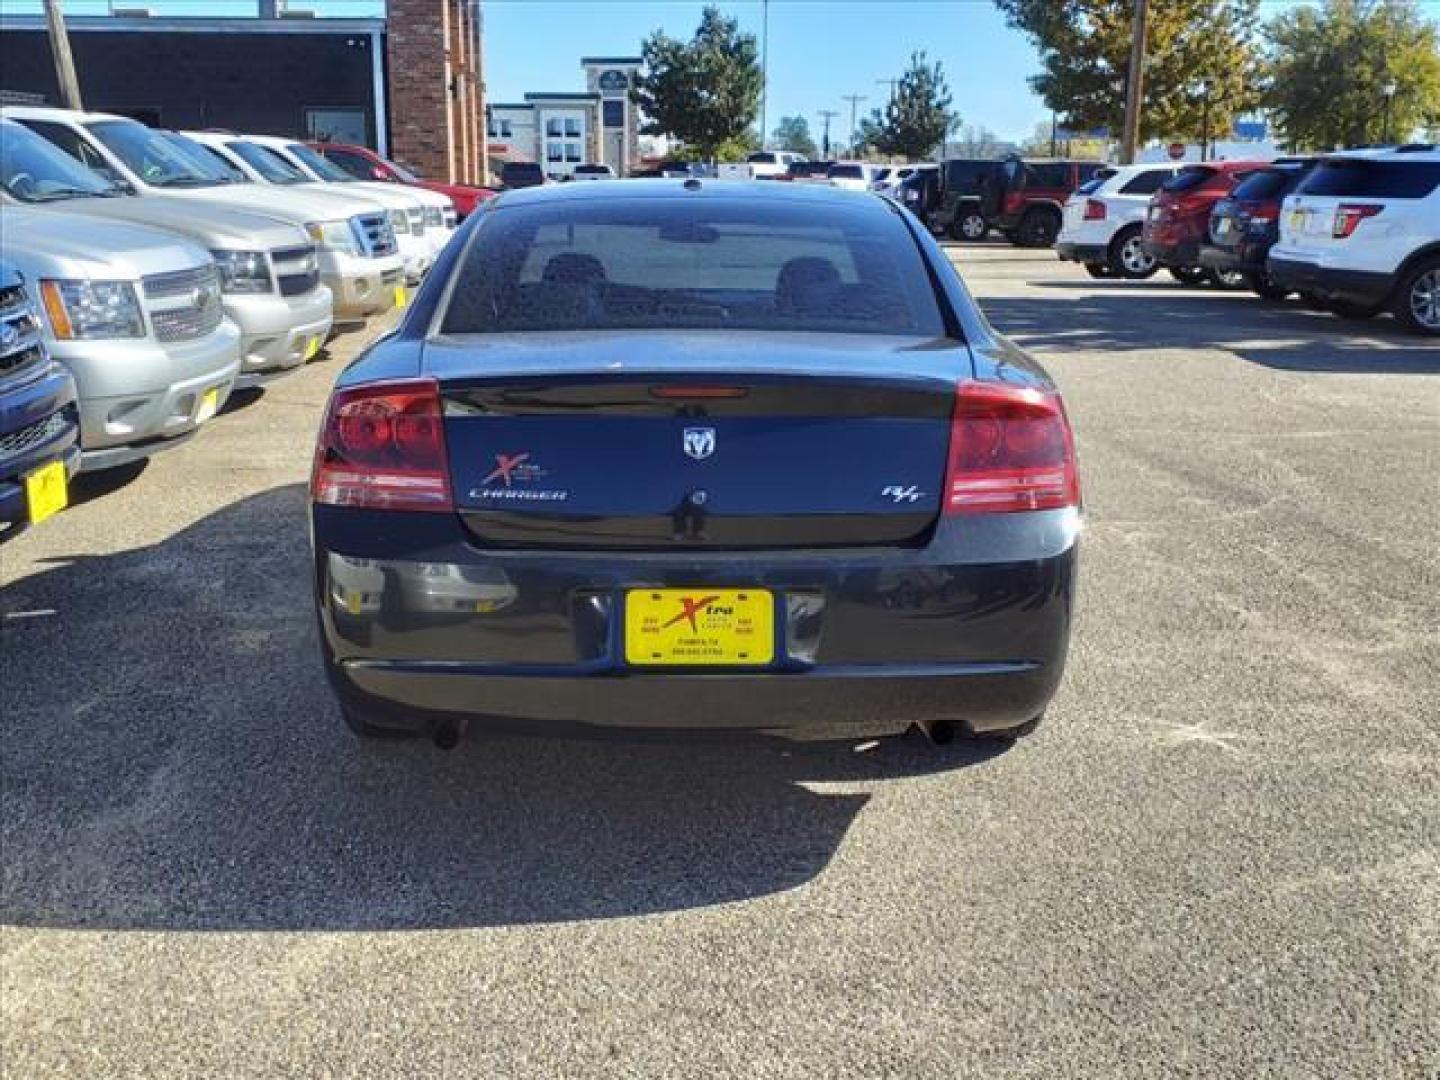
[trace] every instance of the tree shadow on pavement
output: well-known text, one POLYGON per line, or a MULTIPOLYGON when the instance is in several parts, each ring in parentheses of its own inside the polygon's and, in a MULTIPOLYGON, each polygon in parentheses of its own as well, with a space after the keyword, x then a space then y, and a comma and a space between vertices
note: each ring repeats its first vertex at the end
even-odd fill
POLYGON ((890 741, 865 754, 843 745, 795 746, 750 738, 724 742, 472 738, 447 755, 424 741, 365 745, 343 729, 321 673, 310 594, 304 487, 296 484, 247 498, 152 547, 98 557, 60 561, 0 592, 0 684, 5 688, 0 763, 4 922, 25 926, 173 930, 442 928, 604 918, 690 908, 762 896, 802 885, 822 872, 868 798, 866 783, 983 762, 999 748, 931 748, 916 740, 890 741), (812 791, 808 781, 841 781, 844 791, 812 791))
POLYGON ((1363 322, 1346 320, 1292 303, 1269 303, 1244 293, 1209 292, 1160 283, 1094 282, 1084 286, 1036 281, 1033 286, 1087 290, 1075 297, 1001 297, 982 300, 981 306, 995 327, 1025 347, 1044 352, 1212 348, 1227 351, 1244 360, 1272 368, 1315 373, 1440 374, 1440 342, 1407 333, 1388 316, 1363 322))

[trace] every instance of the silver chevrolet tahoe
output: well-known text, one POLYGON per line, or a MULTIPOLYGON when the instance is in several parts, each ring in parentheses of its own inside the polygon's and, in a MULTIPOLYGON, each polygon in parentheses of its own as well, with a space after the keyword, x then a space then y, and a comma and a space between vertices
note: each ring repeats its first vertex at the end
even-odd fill
POLYGON ((252 184, 231 184, 176 146, 168 136, 124 117, 31 106, 5 106, 0 116, 21 123, 121 189, 148 199, 169 201, 168 211, 185 215, 203 212, 198 203, 221 202, 237 210, 249 210, 302 227, 317 248, 321 280, 332 291, 335 320, 354 321, 378 314, 406 301, 405 266, 386 210, 373 201, 336 194, 290 190, 252 184))
POLYGON ((221 272, 223 309, 241 331, 242 365, 237 387, 252 386, 297 368, 320 350, 332 327, 332 295, 320 281, 316 250, 302 229, 273 218, 211 202, 184 204, 117 195, 112 185, 33 132, 12 121, 0 120, 0 202, 18 202, 69 215, 74 214, 166 228, 200 244, 211 252, 221 272))
POLYGON ((184 438, 216 414, 229 396, 240 366, 240 331, 223 315, 219 269, 206 251, 172 232, 10 205, 0 207, 0 259, 20 270, 34 306, 40 311, 46 348, 74 374, 80 401, 81 471, 95 471, 141 459, 184 438))

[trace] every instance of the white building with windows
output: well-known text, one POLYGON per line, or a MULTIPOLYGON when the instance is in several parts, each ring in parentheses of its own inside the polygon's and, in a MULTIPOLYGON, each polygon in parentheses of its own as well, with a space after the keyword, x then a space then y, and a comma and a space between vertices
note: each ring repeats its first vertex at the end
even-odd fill
POLYGON ((527 92, 520 103, 492 103, 488 108, 488 135, 493 148, 513 160, 536 160, 550 177, 560 179, 572 175, 576 166, 585 163, 609 164, 619 176, 628 173, 640 157, 639 117, 628 91, 642 62, 639 57, 598 57, 582 59, 588 89, 578 92, 527 92))

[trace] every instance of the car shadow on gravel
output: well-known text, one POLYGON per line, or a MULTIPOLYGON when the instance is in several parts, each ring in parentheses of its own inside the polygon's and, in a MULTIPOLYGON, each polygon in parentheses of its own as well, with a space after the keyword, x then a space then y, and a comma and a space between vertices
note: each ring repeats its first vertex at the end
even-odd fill
POLYGON ((677 910, 759 897, 804 885, 823 871, 878 782, 979 764, 1001 747, 933 749, 918 740, 890 740, 863 754, 842 745, 792 745, 755 739, 721 742, 472 738, 448 755, 425 742, 361 744, 342 727, 322 677, 309 594, 304 488, 293 484, 248 498, 147 549, 61 561, 0 591, 0 683, 4 688, 0 764, 4 923, 23 926, 172 930, 424 929, 606 918, 677 910))
POLYGON ((1243 293, 1216 292, 1150 282, 1036 283, 1047 287, 1093 290, 1080 297, 1002 297, 982 299, 981 307, 994 326, 1026 347, 1045 352, 1216 348, 1249 362, 1285 370, 1317 373, 1440 374, 1440 342, 1407 333, 1390 317, 1354 322, 1292 303, 1271 303, 1243 293))

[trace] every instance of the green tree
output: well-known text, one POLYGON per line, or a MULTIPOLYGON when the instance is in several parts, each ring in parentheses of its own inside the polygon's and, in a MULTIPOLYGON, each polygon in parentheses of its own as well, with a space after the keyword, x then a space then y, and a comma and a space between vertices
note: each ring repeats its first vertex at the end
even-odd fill
MULTIPOLYGON (((1203 136, 1207 111, 1209 136, 1228 131, 1236 117, 1255 108, 1264 78, 1258 42, 1258 0, 1150 0, 1141 138, 1197 139, 1203 136)), ((1134 0, 994 0, 1011 25, 1028 34, 1040 52, 1042 73, 1030 79, 1033 87, 1064 126, 1084 130, 1107 127, 1117 134, 1122 130, 1134 0)))
POLYGON ((798 152, 808 158, 817 157, 818 150, 809 128, 808 122, 804 116, 797 116, 782 117, 772 134, 772 140, 777 148, 798 152))
POLYGON ((909 66, 896 82, 892 96, 884 109, 876 109, 860 124, 859 137, 860 144, 883 155, 919 160, 929 157, 957 125, 960 119, 949 111, 952 101, 940 61, 928 64, 925 51, 912 53, 909 66))
POLYGON ((663 134, 679 140, 706 158, 715 157, 722 148, 746 139, 758 114, 762 83, 756 37, 738 32, 738 20, 724 17, 717 7, 706 7, 693 40, 684 43, 656 30, 642 44, 645 72, 636 78, 631 97, 648 120, 642 129, 649 134, 663 134))
POLYGON ((1278 15, 1265 26, 1272 76, 1266 100, 1277 128, 1289 146, 1299 149, 1331 149, 1339 146, 1381 142, 1386 139, 1386 87, 1393 84, 1395 92, 1389 103, 1389 137, 1399 141, 1440 118, 1440 31, 1408 0, 1327 0, 1320 8, 1302 7, 1278 15))

